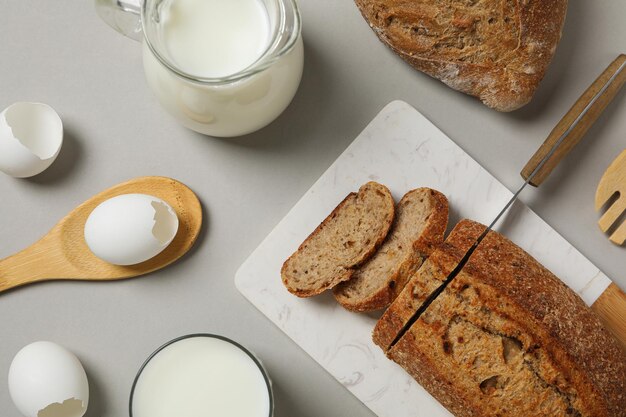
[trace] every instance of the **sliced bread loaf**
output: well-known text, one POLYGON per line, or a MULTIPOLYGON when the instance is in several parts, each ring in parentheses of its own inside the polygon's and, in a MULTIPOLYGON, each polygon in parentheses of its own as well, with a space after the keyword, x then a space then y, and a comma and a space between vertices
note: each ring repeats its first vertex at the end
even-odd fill
POLYGON ((424 258, 430 255, 436 246, 442 243, 448 220, 448 203, 446 197, 439 192, 428 188, 420 188, 408 192, 397 205, 395 221, 384 243, 372 257, 355 271, 351 279, 336 286, 333 291, 337 301, 348 310, 361 312, 377 310, 387 307, 403 289, 409 278, 421 265, 424 258))
POLYGON ((350 279, 357 267, 370 258, 386 237, 395 217, 394 201, 386 186, 373 182, 368 182, 359 189, 358 193, 350 193, 315 230, 300 246, 294 254, 284 262, 281 272, 282 282, 290 292, 300 297, 309 297, 319 294, 343 281, 350 279))
MULTIPOLYGON (((626 357, 618 342, 601 324, 599 319, 574 292, 528 254, 501 235, 491 231, 476 249, 462 270, 392 347, 382 343, 381 333, 374 339, 386 349, 387 356, 405 368, 416 380, 457 417, 495 416, 508 417, 530 416, 545 417, 626 417, 626 357)), ((453 246, 462 240, 454 239, 440 249, 442 258, 436 252, 427 260, 436 266, 437 275, 449 269, 447 261, 440 263, 439 259, 453 259, 467 248, 453 246)), ((464 220, 455 230, 459 236, 475 236, 475 229, 484 230, 484 226, 464 220)), ((413 279, 431 281, 433 277, 423 276, 426 269, 420 269, 413 279)), ((433 279, 439 283, 446 279, 444 274, 433 279)))
POLYGON ((403 59, 415 68, 442 81, 452 88, 477 97, 488 106, 500 111, 515 110, 530 101, 553 56, 561 36, 568 0, 355 0, 362 14, 380 39, 403 59))

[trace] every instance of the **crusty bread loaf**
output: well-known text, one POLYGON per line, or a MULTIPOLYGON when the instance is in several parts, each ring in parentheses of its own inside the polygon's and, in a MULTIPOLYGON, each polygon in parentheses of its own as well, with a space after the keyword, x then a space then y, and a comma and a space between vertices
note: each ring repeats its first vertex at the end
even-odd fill
POLYGON ((355 0, 362 14, 380 39, 413 67, 440 80, 455 89, 479 98, 488 106, 500 111, 512 111, 528 103, 544 75, 559 42, 567 8, 567 0, 355 0))
POLYGON ((384 240, 393 222, 395 214, 394 201, 386 186, 374 182, 368 182, 359 189, 358 193, 350 193, 300 246, 294 254, 284 262, 281 272, 282 282, 290 292, 301 297, 309 297, 319 294, 343 281, 350 279, 356 267, 368 260, 384 240))
POLYGON ((410 277, 421 265, 424 258, 430 255, 435 248, 442 243, 448 220, 448 203, 446 197, 439 192, 428 188, 420 188, 407 192, 397 205, 394 224, 383 244, 369 260, 357 269, 350 280, 340 283, 333 290, 336 300, 348 310, 360 312, 377 310, 387 307, 396 297, 404 287, 410 277))
MULTIPOLYGON (((626 417, 626 356, 617 341, 601 324, 598 318, 573 291, 524 251, 499 234, 490 232, 477 248, 459 274, 387 353, 457 417, 497 416, 506 417, 530 416, 597 417, 626 417)), ((455 248, 455 243, 467 240, 454 238, 428 258, 435 265, 432 270, 444 273, 451 268, 449 263, 465 250, 464 245, 455 248)), ((459 236, 476 236, 484 226, 464 220, 454 231, 459 236)), ((383 327, 379 325, 375 340, 384 347, 383 327)), ((421 280, 421 269, 412 280, 421 280)), ((403 293, 392 306, 401 302, 403 293)), ((441 276, 434 281, 442 282, 445 278, 441 276)))

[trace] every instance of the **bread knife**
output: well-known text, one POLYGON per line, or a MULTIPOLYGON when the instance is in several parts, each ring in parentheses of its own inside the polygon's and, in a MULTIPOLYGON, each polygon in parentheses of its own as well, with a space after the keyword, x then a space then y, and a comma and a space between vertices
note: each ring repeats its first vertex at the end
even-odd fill
POLYGON ((421 315, 465 266, 471 256, 482 241, 514 203, 522 192, 528 185, 539 186, 566 155, 571 151, 618 93, 626 80, 626 55, 622 54, 617 57, 580 97, 552 131, 548 137, 522 170, 521 174, 525 181, 489 225, 474 242, 468 251, 442 284, 433 292, 405 324, 390 345, 389 349, 395 345, 412 325, 418 320, 421 315))

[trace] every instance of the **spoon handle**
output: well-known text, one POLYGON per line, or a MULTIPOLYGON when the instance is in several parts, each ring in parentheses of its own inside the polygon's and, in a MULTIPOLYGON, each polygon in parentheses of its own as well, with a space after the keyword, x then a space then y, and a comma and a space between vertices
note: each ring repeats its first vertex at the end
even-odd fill
POLYGON ((46 236, 34 244, 18 253, 1 260, 0 261, 0 292, 31 283, 62 278, 53 276, 58 270, 59 265, 55 265, 54 259, 62 259, 54 254, 60 249, 49 243, 50 237, 46 236))

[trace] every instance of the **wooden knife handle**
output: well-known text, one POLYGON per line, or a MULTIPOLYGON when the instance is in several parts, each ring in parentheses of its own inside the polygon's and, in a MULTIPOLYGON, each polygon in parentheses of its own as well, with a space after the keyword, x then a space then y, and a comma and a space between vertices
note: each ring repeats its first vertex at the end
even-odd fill
POLYGON ((562 142, 554 153, 534 176, 530 184, 536 187, 541 184, 558 164, 577 144, 620 90, 626 80, 626 71, 623 66, 626 61, 626 55, 622 54, 617 57, 581 96, 556 126, 542 145, 528 162, 521 172, 522 177, 526 180, 551 150, 558 140, 568 129, 591 101, 596 94, 602 89, 616 72, 621 71, 609 86, 589 109, 586 114, 562 142))

